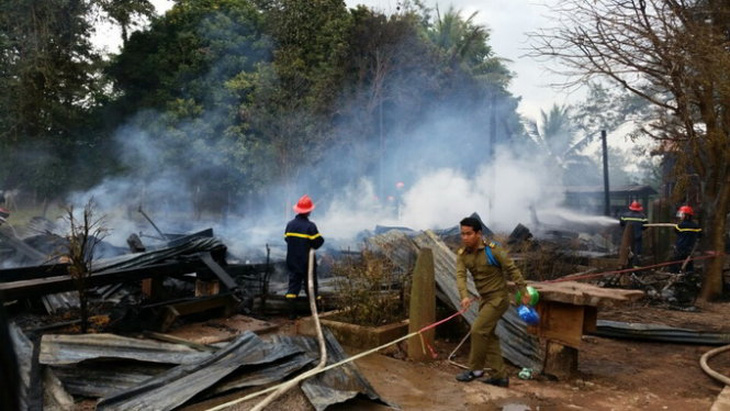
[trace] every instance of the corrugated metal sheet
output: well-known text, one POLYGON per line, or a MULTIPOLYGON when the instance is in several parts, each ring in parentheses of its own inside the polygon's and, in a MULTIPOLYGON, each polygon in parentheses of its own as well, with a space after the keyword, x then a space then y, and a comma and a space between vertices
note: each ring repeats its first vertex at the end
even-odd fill
POLYGON ((13 343, 14 349, 17 359, 19 370, 19 375, 21 380, 20 389, 20 402, 22 410, 28 410, 28 396, 30 389, 31 371, 34 347, 32 342, 27 338, 19 327, 12 322, 9 322, 9 333, 13 343))
MULTIPOLYGON (((354 363, 350 362, 314 376, 303 381, 300 386, 302 390, 317 411, 321 411, 332 405, 343 403, 356 397, 363 397, 380 404, 399 409, 397 405, 387 402, 380 397, 354 363)), ((272 341, 277 344, 295 344, 303 348, 313 360, 319 361, 319 346, 316 338, 303 336, 278 336, 272 336, 272 341)), ((334 364, 349 357, 328 328, 323 329, 326 342, 327 358, 327 365, 334 364)))
POLYGON ((139 267, 161 263, 168 259, 187 254, 202 252, 207 252, 224 249, 225 247, 224 243, 218 238, 194 238, 189 241, 172 247, 168 247, 144 252, 97 260, 94 261, 93 272, 98 272, 113 269, 123 269, 139 267))
POLYGON ((227 378, 225 383, 219 384, 213 388, 212 393, 219 394, 232 390, 265 385, 279 381, 300 370, 314 361, 313 357, 304 353, 295 355, 261 369, 255 370, 248 370, 244 373, 237 372, 238 375, 232 375, 232 378, 227 378))
POLYGON ((97 410, 154 410, 159 411, 170 410, 182 405, 194 396, 212 386, 242 366, 261 365, 271 363, 302 351, 290 345, 282 345, 274 346, 263 341, 253 332, 247 331, 209 358, 194 364, 181 365, 146 381, 142 384, 101 400, 97 405, 97 410))
POLYGON ((46 333, 41 340, 39 363, 47 365, 61 365, 72 364, 87 360, 103 358, 108 359, 126 359, 147 362, 173 364, 188 364, 198 362, 211 356, 210 352, 201 352, 180 344, 172 344, 149 340, 129 338, 111 334, 54 335, 46 333))
POLYGON ((632 323, 602 320, 597 320, 597 330, 591 334, 611 338, 622 338, 638 340, 664 342, 670 342, 688 344, 715 345, 725 345, 730 344, 730 334, 726 333, 718 333, 701 331, 672 327, 660 324, 652 324, 632 323))
POLYGON ((138 385, 149 379, 170 369, 170 365, 145 363, 132 364, 115 362, 101 362, 95 361, 88 364, 82 363, 70 366, 60 366, 52 368, 57 377, 61 380, 67 391, 73 395, 95 398, 110 396, 138 385))
MULTIPOLYGON (((146 266, 163 262, 186 254, 215 251, 225 248, 224 242, 217 238, 205 238, 196 237, 192 238, 186 238, 184 242, 177 241, 176 245, 140 253, 132 253, 109 258, 97 259, 93 261, 92 272, 96 273, 112 269, 128 269, 146 266)), ((78 292, 72 291, 42 296, 42 300, 48 312, 53 313, 60 310, 79 307, 78 292)), ((100 292, 106 291, 105 287, 100 292)))

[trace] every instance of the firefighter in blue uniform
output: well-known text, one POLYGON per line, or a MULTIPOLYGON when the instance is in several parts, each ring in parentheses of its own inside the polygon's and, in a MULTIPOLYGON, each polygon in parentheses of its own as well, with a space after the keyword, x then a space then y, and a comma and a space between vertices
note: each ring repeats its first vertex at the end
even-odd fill
POLYGON ((623 229, 627 225, 631 227, 633 236, 631 245, 631 249, 633 256, 630 262, 634 267, 638 267, 640 262, 640 257, 642 253, 642 232, 647 228, 646 225, 648 221, 646 215, 644 214, 642 205, 637 201, 633 201, 628 208, 630 210, 624 213, 620 216, 620 225, 623 229))
MULTIPOLYGON (((678 208, 677 216, 680 221, 675 226, 674 230, 677 236, 674 248, 673 261, 682 261, 691 255, 694 250, 698 240, 702 235, 702 230, 699 224, 692 219, 694 213, 692 207, 685 205, 678 208)), ((681 262, 671 266, 670 271, 676 273, 680 271, 683 263, 681 262)), ((693 264, 690 260, 684 269, 688 272, 693 272, 693 264)))
MULTIPOLYGON (((310 249, 318 249, 323 245, 324 239, 318 231, 317 226, 308 218, 315 206, 308 195, 303 195, 292 209, 298 214, 287 225, 285 231, 285 240, 287 244, 287 254, 286 261, 289 277, 288 290, 286 296, 288 302, 290 319, 296 319, 295 301, 302 287, 308 295, 307 281, 309 253, 310 249)), ((315 259, 314 264, 314 289, 315 297, 319 299, 317 286, 316 263, 315 259)))

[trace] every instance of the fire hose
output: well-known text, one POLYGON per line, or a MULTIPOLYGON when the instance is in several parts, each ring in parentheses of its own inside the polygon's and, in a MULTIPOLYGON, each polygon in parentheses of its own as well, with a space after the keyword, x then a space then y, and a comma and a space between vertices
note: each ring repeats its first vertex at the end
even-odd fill
MULTIPOLYGON (((308 291, 310 307, 314 321, 319 345, 320 356, 320 360, 316 367, 309 372, 314 374, 323 368, 327 361, 327 355, 324 337, 319 318, 316 303, 316 297, 314 291, 314 269, 315 253, 314 249, 310 249, 308 263, 308 291)), ((301 380, 307 377, 305 373, 285 383, 254 407, 251 411, 261 411, 278 397, 296 385, 301 380)))
MULTIPOLYGON (((313 271, 314 251, 310 250, 310 266, 308 284, 310 295, 310 304, 317 329, 318 337, 320 341, 320 350, 321 360, 317 367, 304 373, 289 381, 233 400, 208 409, 207 411, 218 411, 273 391, 275 392, 256 406, 255 410, 261 410, 279 396, 300 381, 326 371, 356 360, 413 337, 463 314, 468 308, 464 308, 448 317, 392 341, 327 366, 323 366, 326 361, 326 354, 322 354, 322 350, 326 350, 323 346, 323 340, 321 328, 314 300, 312 272, 313 271)), ((584 276, 553 280, 544 282, 555 282, 597 277, 649 269, 655 267, 664 266, 679 263, 674 261, 645 267, 588 274, 584 276)), ((730 379, 712 370, 705 364, 708 358, 723 351, 730 349, 730 345, 707 352, 702 358, 700 365, 704 371, 730 386, 730 379)), ((454 354, 470 335, 468 333, 459 345, 449 357, 450 362, 458 366, 464 366, 452 361, 454 354)), ((693 258, 697 260, 711 258, 718 255, 711 255, 693 258)))
POLYGON ((331 364, 319 369, 315 368, 300 375, 293 380, 256 392, 209 409, 206 411, 216 411, 224 409, 239 403, 256 397, 272 391, 276 391, 285 386, 289 386, 292 381, 295 383, 302 380, 354 361, 361 358, 418 335, 422 337, 422 333, 444 323, 464 314, 468 307, 462 309, 448 317, 426 326, 418 330, 379 346, 342 360, 336 363, 331 364))
POLYGON ((715 355, 721 353, 725 351, 730 350, 730 345, 726 345, 711 350, 702 355, 700 359, 700 366, 705 373, 721 382, 726 385, 730 385, 730 378, 711 369, 707 363, 708 360, 715 355))

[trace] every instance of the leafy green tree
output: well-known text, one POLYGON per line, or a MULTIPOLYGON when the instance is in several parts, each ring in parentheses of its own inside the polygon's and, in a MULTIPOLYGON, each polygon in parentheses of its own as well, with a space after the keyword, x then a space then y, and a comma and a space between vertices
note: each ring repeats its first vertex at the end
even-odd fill
POLYGON ((88 0, 51 1, 10 0, 0 3, 0 108, 0 180, 4 187, 24 185, 35 190, 41 198, 54 196, 70 188, 90 183, 95 175, 77 165, 93 163, 90 159, 100 158, 95 153, 104 137, 99 133, 100 120, 95 111, 105 99, 105 83, 100 73, 103 63, 90 41, 97 18, 96 9, 101 2, 88 0))
POLYGON ((341 65, 348 48, 347 36, 351 23, 351 17, 342 0, 313 0, 304 2, 295 0, 276 0, 259 3, 264 11, 266 32, 271 36, 274 46, 272 70, 257 78, 263 82, 255 86, 255 100, 251 107, 252 131, 261 143, 269 145, 277 166, 279 181, 286 183, 288 200, 296 198, 295 188, 303 170, 319 163, 326 146, 330 144, 333 137, 330 120, 342 87, 343 73, 341 65))
POLYGON ((227 192, 242 193, 250 190, 237 183, 245 179, 253 187, 261 185, 251 171, 266 160, 253 156, 250 146, 251 132, 246 105, 251 73, 257 73, 271 57, 271 43, 263 33, 260 11, 248 0, 197 1, 186 0, 179 2, 163 16, 152 20, 149 30, 133 32, 120 55, 115 58, 108 70, 119 96, 113 107, 120 124, 130 121, 135 129, 147 134, 161 150, 159 163, 136 170, 144 176, 156 173, 158 168, 186 171, 179 176, 189 176, 187 183, 217 193, 227 192))

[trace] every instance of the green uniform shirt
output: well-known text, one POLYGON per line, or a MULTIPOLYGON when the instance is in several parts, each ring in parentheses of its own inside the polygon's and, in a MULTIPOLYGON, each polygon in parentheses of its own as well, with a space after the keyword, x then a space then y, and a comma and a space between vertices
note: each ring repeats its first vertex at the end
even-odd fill
POLYGON ((493 243, 486 244, 482 242, 477 250, 470 251, 463 247, 457 251, 456 273, 458 290, 462 300, 470 296, 467 290, 467 269, 472 275, 477 291, 481 297, 498 292, 507 293, 507 285, 503 272, 507 272, 524 295, 526 283, 521 273, 505 250, 493 243), (500 267, 490 265, 487 260, 485 249, 488 245, 491 249, 494 257, 499 263, 500 267))

